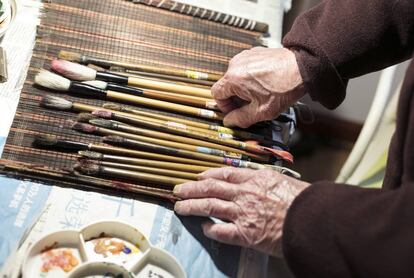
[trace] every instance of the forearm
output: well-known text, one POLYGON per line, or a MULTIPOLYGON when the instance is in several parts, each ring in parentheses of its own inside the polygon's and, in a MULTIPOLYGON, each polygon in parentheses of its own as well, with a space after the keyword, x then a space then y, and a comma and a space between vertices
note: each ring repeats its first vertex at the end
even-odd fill
POLYGON ((344 97, 348 79, 381 69, 407 59, 411 56, 414 45, 414 1, 408 0, 329 0, 323 2, 297 19, 292 29, 286 36, 283 41, 284 46, 296 50, 296 56, 306 88, 313 98, 330 108, 334 108, 340 104, 344 97))

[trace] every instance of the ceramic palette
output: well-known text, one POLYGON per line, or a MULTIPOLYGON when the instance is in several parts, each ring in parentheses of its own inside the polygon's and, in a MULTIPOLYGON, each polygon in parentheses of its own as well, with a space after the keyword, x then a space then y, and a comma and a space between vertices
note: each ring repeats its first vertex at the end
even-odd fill
POLYGON ((109 277, 124 278, 130 277, 144 278, 157 277, 170 278, 174 277, 178 278, 186 277, 184 270, 174 257, 164 250, 152 246, 143 234, 135 228, 125 223, 113 221, 105 221, 89 225, 80 230, 71 230, 59 231, 45 236, 36 242, 29 250, 23 264, 23 278, 29 278, 33 277, 52 278, 109 277))

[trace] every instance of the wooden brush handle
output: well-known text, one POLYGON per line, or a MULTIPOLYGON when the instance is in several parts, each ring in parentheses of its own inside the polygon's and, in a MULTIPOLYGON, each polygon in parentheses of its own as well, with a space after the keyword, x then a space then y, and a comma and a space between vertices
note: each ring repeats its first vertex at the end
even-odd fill
POLYGON ((154 91, 144 90, 143 92, 143 96, 150 98, 179 103, 183 104, 197 107, 210 109, 214 110, 218 110, 217 105, 217 104, 214 100, 197 97, 189 96, 182 97, 184 96, 175 93, 171 93, 158 91, 154 91))
POLYGON ((211 99, 212 98, 211 91, 208 89, 182 85, 166 82, 158 81, 147 79, 135 77, 128 77, 128 85, 138 87, 142 87, 150 89, 170 92, 179 94, 199 97, 211 99))
POLYGON ((150 167, 133 165, 117 163, 110 162, 106 162, 102 161, 100 165, 108 167, 118 168, 133 171, 143 172, 153 174, 157 174, 174 177, 192 180, 197 180, 198 175, 193 173, 186 172, 173 170, 163 169, 150 167))
MULTIPOLYGON (((99 133, 105 135, 112 135, 119 136, 133 140, 137 140, 138 141, 156 145, 159 146, 151 150, 151 152, 156 152, 174 156, 174 155, 183 156, 192 159, 199 159, 203 161, 208 161, 218 163, 224 163, 223 157, 211 155, 206 154, 198 152, 199 147, 193 145, 180 143, 172 141, 165 140, 153 138, 148 136, 144 136, 140 135, 112 130, 104 128, 99 128, 99 133)), ((151 134, 151 131, 148 131, 148 134, 151 134)))
POLYGON ((151 99, 143 97, 136 96, 112 91, 107 91, 107 97, 115 100, 137 104, 145 106, 153 107, 192 115, 210 119, 222 120, 224 116, 220 113, 215 112, 211 110, 196 108, 184 105, 172 103, 164 101, 151 99))
POLYGON ((215 168, 224 166, 222 164, 185 158, 175 156, 171 156, 154 153, 140 151, 114 147, 98 145, 93 145, 91 148, 92 151, 103 152, 101 153, 110 154, 123 155, 133 157, 149 159, 164 161, 168 161, 192 165, 196 165, 215 168))
POLYGON ((175 163, 166 161, 154 160, 135 158, 122 156, 104 155, 103 157, 103 161, 110 161, 130 165, 135 165, 147 167, 151 167, 159 169, 166 169, 180 171, 193 173, 197 174, 208 170, 213 167, 208 167, 196 165, 192 165, 180 163, 175 163))
POLYGON ((124 178, 140 182, 143 182, 159 184, 173 186, 191 181, 192 180, 171 177, 167 176, 151 174, 120 169, 109 167, 101 166, 101 173, 107 176, 111 177, 124 178))

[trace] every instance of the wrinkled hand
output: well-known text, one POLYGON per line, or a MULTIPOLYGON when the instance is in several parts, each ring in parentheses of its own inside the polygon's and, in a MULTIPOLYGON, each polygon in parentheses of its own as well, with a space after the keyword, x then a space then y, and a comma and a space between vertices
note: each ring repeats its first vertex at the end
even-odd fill
POLYGON ((285 48, 272 49, 260 47, 257 47, 250 50, 246 50, 235 56, 230 62, 228 70, 224 76, 212 88, 212 93, 220 109, 227 114, 223 121, 226 126, 238 126, 244 128, 248 127, 255 123, 266 120, 270 120, 276 117, 304 95, 303 81, 293 52, 285 48))
POLYGON ((252 248, 266 253, 270 255, 282 256, 281 244, 282 232, 285 217, 289 207, 297 195, 306 188, 309 184, 278 173, 272 170, 256 170, 227 167, 208 170, 200 175, 200 181, 190 182, 175 187, 174 192, 176 196, 185 199, 176 203, 175 212, 181 215, 192 215, 219 218, 227 223, 214 223, 211 219, 203 224, 203 232, 208 237, 224 243, 252 248))

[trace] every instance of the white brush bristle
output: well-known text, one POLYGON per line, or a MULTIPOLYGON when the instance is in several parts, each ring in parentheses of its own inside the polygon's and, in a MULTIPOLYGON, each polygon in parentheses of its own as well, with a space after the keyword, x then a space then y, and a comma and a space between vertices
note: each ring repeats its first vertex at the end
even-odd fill
POLYGON ((48 95, 44 97, 43 97, 41 101, 41 105, 47 108, 49 108, 61 110, 69 110, 72 108, 73 104, 72 102, 67 100, 63 98, 48 95))
POLYGON ((96 80, 92 80, 90 81, 85 81, 81 82, 91 86, 101 89, 105 90, 107 87, 107 82, 103 81, 96 80))
POLYGON ((53 60, 52 63, 52 69, 57 72, 70 79, 78 81, 86 81, 95 80, 96 76, 96 70, 93 69, 83 65, 71 62, 64 60, 53 60))
POLYGON ((35 77, 35 83, 43 87, 55 90, 62 91, 66 91, 69 89, 71 82, 69 79, 63 77, 53 73, 45 70, 41 70, 35 77))

